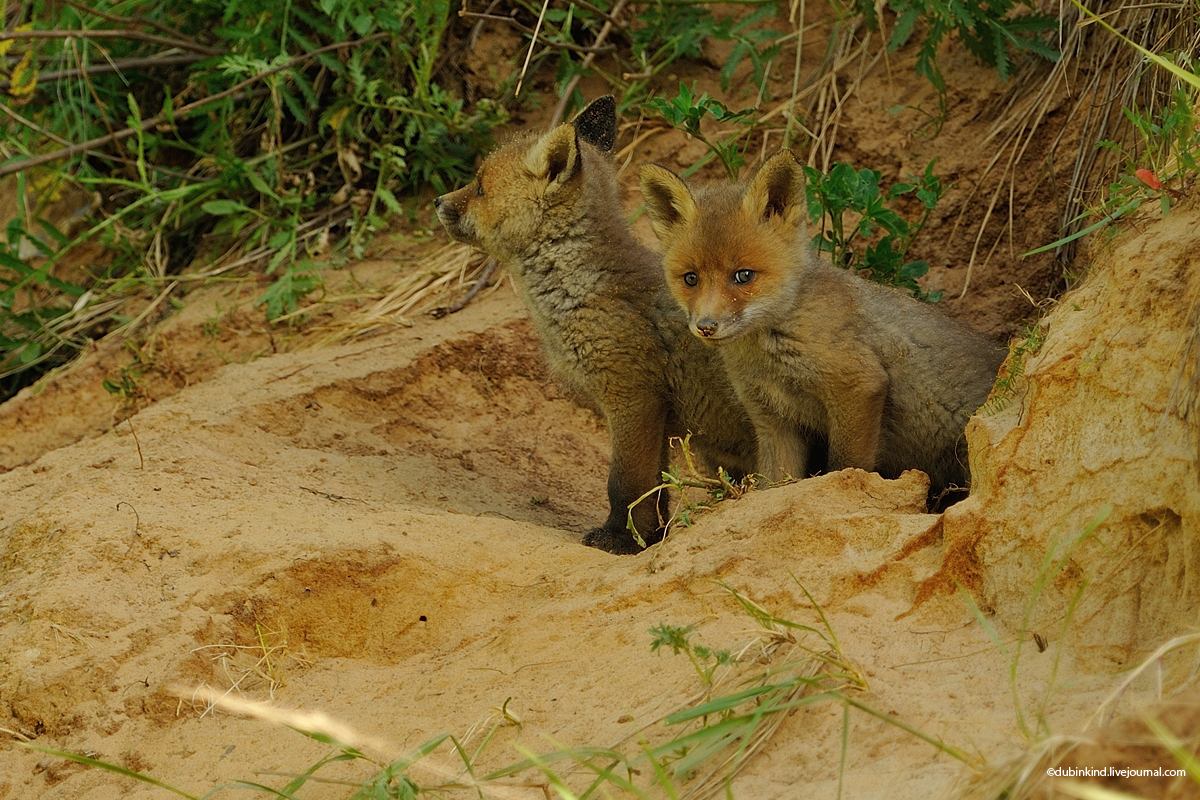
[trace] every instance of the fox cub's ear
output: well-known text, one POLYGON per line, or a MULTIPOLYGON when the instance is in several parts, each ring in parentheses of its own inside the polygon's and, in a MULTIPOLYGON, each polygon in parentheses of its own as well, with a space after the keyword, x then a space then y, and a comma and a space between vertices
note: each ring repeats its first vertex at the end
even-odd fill
POLYGON ((646 164, 639 169, 639 182, 642 195, 654 230, 658 238, 666 245, 679 232, 681 228, 694 220, 697 213, 695 202, 683 181, 677 176, 665 168, 652 164, 646 164))
POLYGON ((595 100, 580 112, 571 123, 575 127, 580 139, 589 143, 605 153, 611 152, 615 144, 617 132, 617 122, 614 96, 606 95, 595 100))
POLYGON ((803 224, 806 208, 803 170, 798 160, 790 150, 784 150, 764 163, 747 186, 743 199, 743 211, 749 219, 763 221, 776 217, 793 226, 803 224))
POLYGON ((546 195, 554 193, 568 182, 579 171, 581 164, 577 131, 572 124, 562 124, 540 138, 526 154, 524 164, 531 174, 546 181, 546 195))

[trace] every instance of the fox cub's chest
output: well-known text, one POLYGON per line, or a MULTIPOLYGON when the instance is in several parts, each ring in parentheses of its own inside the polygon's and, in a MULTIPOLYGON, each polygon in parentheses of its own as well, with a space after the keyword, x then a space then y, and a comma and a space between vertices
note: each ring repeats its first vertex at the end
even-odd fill
POLYGON ((814 360, 806 355, 802 342, 774 332, 743 336, 722 349, 727 371, 738 392, 747 402, 758 406, 773 415, 807 425, 817 424, 826 414, 823 404, 817 399, 821 383, 820 371, 814 360))

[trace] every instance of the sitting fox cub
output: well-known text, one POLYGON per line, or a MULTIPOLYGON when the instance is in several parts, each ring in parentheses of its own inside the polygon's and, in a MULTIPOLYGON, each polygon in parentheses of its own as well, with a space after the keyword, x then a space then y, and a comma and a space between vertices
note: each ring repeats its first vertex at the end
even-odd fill
POLYGON ((655 231, 665 247, 664 267, 670 290, 688 315, 694 335, 718 346, 730 378, 753 421, 758 447, 758 471, 771 480, 805 476, 810 445, 826 439, 830 470, 855 467, 893 477, 908 468, 918 468, 930 476, 934 496, 950 486, 966 487, 968 477, 960 444, 967 420, 988 395, 1005 352, 979 334, 901 292, 880 286, 820 261, 811 251, 806 236, 804 179, 801 166, 789 150, 767 161, 747 185, 724 185, 691 191, 675 174, 650 164, 640 171, 640 186, 655 231))
MULTIPOLYGON (((437 214, 452 237, 482 249, 508 268, 541 336, 551 368, 577 393, 603 414, 610 428, 612 459, 608 482, 610 513, 603 526, 587 533, 584 543, 616 553, 631 553, 640 549, 627 527, 628 506, 658 486, 669 457, 668 436, 692 432, 694 449, 710 470, 720 466, 739 476, 754 467, 754 441, 750 422, 725 375, 718 356, 689 334, 687 322, 666 290, 660 259, 633 239, 623 220, 615 171, 608 156, 616 137, 615 102, 610 95, 594 101, 571 123, 560 125, 545 135, 520 138, 484 159, 472 184, 436 199, 437 214)), ((635 506, 632 517, 638 533, 650 542, 661 538, 661 521, 666 519, 667 497, 662 493, 635 506)))

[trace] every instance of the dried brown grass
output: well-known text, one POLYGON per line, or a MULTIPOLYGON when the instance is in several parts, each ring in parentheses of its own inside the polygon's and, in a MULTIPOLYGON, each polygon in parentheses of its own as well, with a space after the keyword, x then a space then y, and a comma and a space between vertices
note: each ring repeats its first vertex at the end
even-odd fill
MULTIPOLYGON (((984 264, 1006 237, 1012 244, 1017 185, 1052 173, 1028 161, 1030 147, 1045 136, 1053 137, 1046 157, 1051 167, 1060 148, 1074 149, 1059 212, 1060 236, 1067 237, 1087 225, 1086 210, 1102 203, 1106 187, 1122 165, 1120 156, 1098 146, 1101 141, 1112 140, 1129 152, 1136 153, 1140 142, 1121 109, 1134 108, 1158 116, 1179 86, 1178 79, 1151 64, 1136 50, 1096 24, 1066 0, 1058 4, 1060 60, 1056 63, 1029 62, 992 106, 995 121, 984 143, 993 146, 993 154, 970 195, 963 201, 957 226, 977 193, 988 197, 984 214, 976 226, 974 242, 962 293, 966 293, 982 251, 984 264), (1006 196, 1009 215, 1003 230, 990 242, 986 241, 987 226, 1000 203, 1006 196)), ((1093 0, 1086 4, 1129 39, 1156 53, 1175 54, 1177 62, 1200 57, 1200 18, 1190 0, 1116 5, 1093 0)), ((1076 240, 1059 246, 1055 257, 1065 271, 1075 256, 1076 240)))
MULTIPOLYGON (((401 273, 390 286, 381 289, 375 302, 329 325, 317 346, 337 344, 364 337, 398 327, 412 326, 411 316, 444 310, 453 297, 465 293, 483 275, 487 258, 469 245, 453 243, 443 247, 401 273)), ((492 289, 500 284, 497 280, 492 289)))
POLYGON ((1090 785, 1143 798, 1174 800, 1200 796, 1200 776, 1048 776, 1049 768, 1134 770, 1185 769, 1187 759, 1200 754, 1200 691, 1197 687, 1200 656, 1195 650, 1200 634, 1189 634, 1168 641, 1125 676, 1077 733, 1047 737, 1031 746, 1024 754, 979 776, 972 776, 967 785, 957 787, 950 796, 964 800, 1042 800, 1082 796, 1075 791, 1079 785, 1090 785), (1128 697, 1134 684, 1152 683, 1154 703, 1116 718, 1117 709, 1128 697), (1191 652, 1191 660, 1184 677, 1177 680, 1173 693, 1164 689, 1166 678, 1165 659, 1183 657, 1191 652))

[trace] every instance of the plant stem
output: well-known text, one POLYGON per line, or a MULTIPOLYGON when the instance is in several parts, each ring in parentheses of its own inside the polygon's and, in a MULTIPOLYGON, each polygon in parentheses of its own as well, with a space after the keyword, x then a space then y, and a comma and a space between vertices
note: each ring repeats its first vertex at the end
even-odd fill
POLYGON ((72 38, 95 39, 110 38, 138 40, 205 54, 209 56, 220 56, 225 54, 221 51, 193 41, 149 34, 134 30, 114 29, 86 30, 56 30, 0 31, 0 42, 4 41, 30 39, 68 39, 72 38))
MULTIPOLYGON (((139 126, 122 129, 113 133, 55 151, 0 167, 0 178, 46 163, 70 157, 96 148, 102 145, 116 142, 152 128, 168 120, 164 114, 143 121, 139 126)), ((386 37, 390 34, 381 32, 352 42, 335 43, 296 57, 237 84, 228 89, 176 109, 173 113, 173 117, 185 116, 212 103, 235 95, 247 87, 270 76, 293 67, 326 52, 344 48, 351 48, 386 37)), ((0 34, 1 42, 4 34, 0 34)))

